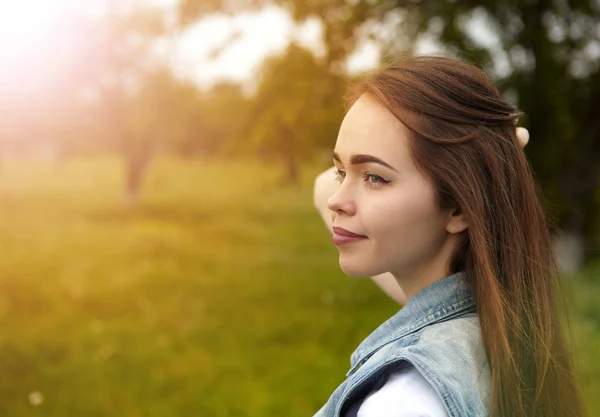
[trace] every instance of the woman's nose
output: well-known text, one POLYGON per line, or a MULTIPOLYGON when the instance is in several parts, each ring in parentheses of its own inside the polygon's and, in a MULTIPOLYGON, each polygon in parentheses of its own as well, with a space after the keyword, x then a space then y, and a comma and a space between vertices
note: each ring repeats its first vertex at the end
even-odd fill
POLYGON ((327 207, 332 211, 338 214, 343 213, 350 215, 354 214, 355 210, 355 204, 348 192, 349 190, 342 184, 334 193, 329 199, 327 203, 327 207))

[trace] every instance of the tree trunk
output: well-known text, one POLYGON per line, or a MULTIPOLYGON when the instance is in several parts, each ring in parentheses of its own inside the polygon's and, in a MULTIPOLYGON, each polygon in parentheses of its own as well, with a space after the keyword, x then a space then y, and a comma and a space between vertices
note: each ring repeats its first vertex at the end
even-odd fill
POLYGON ((142 184, 149 165, 150 159, 150 153, 139 153, 141 154, 125 155, 126 173, 125 191, 124 198, 125 204, 129 207, 134 207, 138 205, 142 184))
POLYGON ((289 184, 295 185, 299 184, 299 171, 298 158, 295 151, 297 146, 297 139, 292 129, 282 125, 279 129, 281 133, 280 135, 282 154, 285 165, 286 173, 286 182, 289 184))
POLYGON ((287 171, 286 180, 290 183, 296 185, 299 183, 299 170, 298 163, 293 153, 294 152, 289 152, 286 156, 286 173, 287 171))

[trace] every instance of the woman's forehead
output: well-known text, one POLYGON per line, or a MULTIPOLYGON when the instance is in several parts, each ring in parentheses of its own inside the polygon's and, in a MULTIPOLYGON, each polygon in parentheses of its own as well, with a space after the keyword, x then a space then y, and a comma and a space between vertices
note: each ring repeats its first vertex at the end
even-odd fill
POLYGON ((335 148, 335 152, 343 159, 348 158, 353 154, 368 154, 389 160, 393 159, 401 162, 407 155, 408 149, 407 130, 398 119, 394 116, 383 106, 371 98, 361 96, 352 106, 347 113, 341 125, 335 148))

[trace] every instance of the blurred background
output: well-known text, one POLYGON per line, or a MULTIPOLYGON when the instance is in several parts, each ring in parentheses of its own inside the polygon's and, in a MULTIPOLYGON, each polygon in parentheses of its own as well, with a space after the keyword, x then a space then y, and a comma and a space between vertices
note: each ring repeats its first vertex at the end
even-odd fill
POLYGON ((495 80, 503 95, 526 112, 519 124, 528 127, 532 137, 526 151, 545 195, 572 321, 573 347, 590 415, 600 415, 600 217, 600 1, 550 0, 501 1, 243 0, 0 0, 0 375, 0 416, 311 416, 344 378, 355 345, 399 308, 369 280, 348 279, 337 267, 337 250, 312 203, 312 186, 316 175, 331 165, 331 154, 343 113, 343 96, 348 83, 396 54, 448 52, 480 64, 495 80))

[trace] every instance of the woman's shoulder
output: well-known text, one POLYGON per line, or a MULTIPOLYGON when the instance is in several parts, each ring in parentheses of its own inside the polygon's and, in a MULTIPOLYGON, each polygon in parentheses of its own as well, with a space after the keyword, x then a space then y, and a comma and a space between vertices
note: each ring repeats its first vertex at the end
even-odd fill
POLYGON ((477 360, 477 362, 486 357, 481 330, 478 317, 474 314, 469 314, 461 317, 446 321, 433 324, 425 327, 419 336, 419 340, 416 344, 416 348, 425 349, 429 355, 435 355, 435 352, 439 352, 442 356, 447 358, 451 356, 462 357, 470 357, 477 360))

